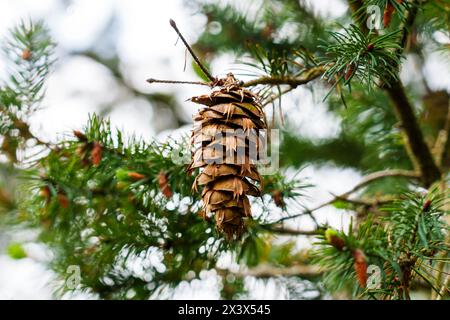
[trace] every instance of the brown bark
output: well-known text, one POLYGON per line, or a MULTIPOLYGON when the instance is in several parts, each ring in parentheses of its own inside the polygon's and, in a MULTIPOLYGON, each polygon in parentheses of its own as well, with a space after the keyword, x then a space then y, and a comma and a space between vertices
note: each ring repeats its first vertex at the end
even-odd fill
POLYGON ((434 160, 430 150, 424 139, 423 134, 416 119, 413 108, 407 97, 404 89, 402 85, 398 80, 386 90, 392 101, 396 114, 401 123, 402 130, 405 133, 407 146, 410 150, 413 158, 413 162, 416 164, 421 175, 422 181, 425 187, 429 187, 434 182, 440 179, 441 173, 434 160))

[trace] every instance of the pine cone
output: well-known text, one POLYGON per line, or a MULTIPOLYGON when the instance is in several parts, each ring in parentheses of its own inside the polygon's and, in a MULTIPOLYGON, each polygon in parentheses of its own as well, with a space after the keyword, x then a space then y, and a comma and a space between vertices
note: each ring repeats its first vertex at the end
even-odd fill
POLYGON ((433 202, 429 199, 427 199, 424 204, 422 208, 423 212, 425 212, 425 213, 429 211, 431 207, 432 203, 433 202))
POLYGON ((82 142, 87 142, 88 140, 87 136, 80 131, 76 130, 74 130, 73 133, 78 140, 82 142))
POLYGON ((359 249, 355 249, 353 253, 354 261, 354 267, 355 271, 359 284, 361 288, 366 288, 367 280, 368 276, 367 275, 367 265, 366 258, 363 251, 359 249))
POLYGON ((32 54, 30 49, 29 48, 25 48, 22 52, 21 57, 22 59, 27 61, 31 59, 32 58, 32 54))
POLYGON ((203 186, 202 197, 205 214, 215 216, 217 229, 225 234, 228 239, 238 239, 244 231, 244 218, 251 218, 251 210, 248 195, 260 197, 261 191, 255 184, 261 182, 261 178, 256 168, 255 163, 263 145, 257 130, 266 128, 262 109, 258 102, 258 97, 250 91, 243 89, 232 74, 228 74, 227 78, 219 81, 221 88, 214 91, 210 94, 192 98, 191 101, 207 106, 202 108, 194 117, 195 122, 191 142, 196 148, 192 161, 188 169, 189 173, 199 167, 201 172, 196 178, 192 189, 197 191, 199 186, 203 186))
POLYGON ((67 209, 69 207, 70 203, 70 202, 67 196, 63 193, 58 193, 57 196, 57 200, 59 204, 62 208, 67 209))
POLYGON ((338 236, 340 235, 334 230, 329 228, 330 229, 327 229, 325 233, 325 237, 330 245, 331 245, 337 249, 337 250, 342 251, 345 245, 345 240, 338 236))
POLYGON ((390 24, 392 17, 393 14, 395 10, 395 8, 391 2, 388 2, 384 11, 383 18, 383 24, 384 28, 387 28, 390 24))
POLYGON ((347 81, 350 79, 353 74, 355 70, 355 68, 354 64, 350 64, 352 65, 349 65, 344 77, 344 80, 347 81))
POLYGON ((283 193, 279 190, 275 190, 272 194, 272 199, 273 199, 276 206, 284 209, 286 206, 286 204, 284 200, 283 193))
POLYGON ((145 175, 135 172, 128 172, 127 175, 127 177, 134 181, 137 181, 145 179, 146 177, 145 175))
POLYGON ((101 145, 97 142, 94 142, 93 145, 91 153, 91 161, 94 166, 98 166, 100 163, 102 159, 103 150, 101 145))
POLYGON ((170 187, 167 175, 162 171, 161 171, 158 176, 158 184, 159 188, 164 196, 169 199, 170 198, 173 196, 173 192, 170 187))
POLYGON ((11 207, 13 204, 13 200, 12 202, 11 196, 7 191, 2 188, 0 188, 0 207, 11 207))

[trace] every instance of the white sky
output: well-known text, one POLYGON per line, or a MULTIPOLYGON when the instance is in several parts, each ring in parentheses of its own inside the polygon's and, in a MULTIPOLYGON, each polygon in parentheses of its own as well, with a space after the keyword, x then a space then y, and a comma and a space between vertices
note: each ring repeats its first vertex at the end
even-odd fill
MULTIPOLYGON (((117 33, 101 35, 117 37, 117 48, 122 62, 121 67, 127 78, 136 88, 145 92, 174 92, 180 101, 206 91, 197 87, 172 87, 165 85, 148 85, 145 81, 148 77, 171 79, 196 79, 190 67, 183 73, 185 51, 181 44, 174 46, 177 37, 168 24, 169 17, 174 19, 189 41, 194 42, 205 22, 205 18, 191 13, 180 0, 151 1, 139 0, 77 0, 66 10, 58 0, 0 0, 0 38, 23 17, 43 18, 51 29, 52 34, 59 46, 59 53, 89 47, 103 29, 103 25, 108 21, 109 14, 114 10, 118 13, 119 25, 117 33)), ((53 141, 85 124, 89 113, 95 111, 98 105, 115 101, 119 93, 117 85, 106 69, 85 58, 62 59, 48 82, 48 92, 44 109, 33 118, 33 131, 44 139, 53 141)), ((51 297, 50 274, 40 261, 45 261, 39 248, 26 246, 31 258, 15 261, 4 255, 0 255, 0 299, 46 299, 51 297)), ((320 97, 313 98, 309 91, 300 88, 284 102, 284 110, 302 135, 325 137, 336 134, 339 129, 339 122, 326 113, 320 97)), ((134 133, 147 139, 155 136, 154 124, 158 122, 158 115, 153 113, 150 105, 144 101, 124 101, 110 114, 112 124, 129 133, 134 133)), ((345 192, 360 179, 360 175, 350 170, 308 167, 301 174, 318 186, 311 190, 311 204, 330 199, 330 192, 336 193, 345 192)), ((341 1, 309 0, 318 14, 333 16, 345 12, 345 7, 341 1)), ((213 276, 210 280, 194 282, 189 298, 219 298, 211 295, 216 284, 213 276)), ((347 223, 348 217, 326 208, 321 210, 320 220, 339 227, 347 223)), ((224 74, 236 64, 233 56, 224 56, 212 64, 213 74, 224 74)), ((255 290, 254 298, 276 298, 276 289, 255 290)), ((432 87, 444 86, 450 89, 450 80, 448 76, 430 81, 432 87)), ((440 72, 438 58, 425 66, 430 75, 440 72)), ((195 110, 194 105, 185 103, 182 110, 188 119, 195 110)), ((0 78, 5 75, 5 66, 0 58, 0 78)), ((18 239, 28 239, 21 234, 18 239)), ((176 294, 177 299, 186 295, 176 294)))

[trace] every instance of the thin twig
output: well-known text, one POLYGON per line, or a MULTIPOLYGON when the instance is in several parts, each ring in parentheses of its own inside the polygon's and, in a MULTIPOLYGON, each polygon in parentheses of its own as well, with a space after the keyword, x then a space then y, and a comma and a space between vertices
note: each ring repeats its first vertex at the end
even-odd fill
POLYGON ((325 70, 323 66, 317 66, 319 67, 314 67, 306 71, 301 75, 297 77, 290 77, 286 76, 282 77, 266 76, 261 77, 248 81, 243 84, 243 87, 247 87, 259 85, 289 85, 294 88, 298 86, 298 85, 302 85, 307 83, 319 77, 323 74, 325 70))
POLYGON ((257 266, 248 270, 244 271, 233 272, 227 269, 223 269, 217 268, 215 269, 220 275, 225 276, 230 274, 236 277, 241 278, 245 277, 250 276, 258 278, 263 278, 278 277, 283 276, 285 277, 296 276, 308 278, 319 277, 323 272, 319 267, 312 265, 294 265, 287 267, 280 268, 272 266, 268 264, 261 264, 257 266))
POLYGON ((272 96, 263 102, 262 107, 264 107, 272 103, 277 100, 282 96, 291 91, 295 89, 295 87, 290 87, 280 92, 279 94, 275 95, 272 96))
POLYGON ((346 198, 356 191, 366 186, 372 182, 378 180, 382 178, 391 177, 402 177, 416 179, 420 178, 419 174, 413 171, 397 169, 389 169, 372 173, 366 176, 356 185, 353 188, 339 196, 340 199, 346 198))
POLYGON ((313 208, 304 210, 303 212, 297 214, 291 215, 281 218, 274 223, 279 223, 284 221, 297 218, 306 214, 310 214, 310 215, 314 212, 318 210, 331 204, 337 200, 335 199, 331 199, 333 200, 328 201, 317 206, 313 208))
POLYGON ((350 199, 346 197, 341 197, 341 195, 336 195, 332 193, 333 196, 335 197, 336 201, 340 200, 359 206, 365 206, 367 207, 377 205, 381 205, 386 204, 392 202, 395 198, 390 196, 386 196, 378 198, 368 199, 350 199))
POLYGON ((416 179, 421 178, 416 172, 412 171, 396 169, 391 170, 386 170, 372 173, 363 178, 358 184, 348 191, 342 194, 335 196, 330 200, 323 203, 311 209, 307 209, 301 213, 281 218, 276 223, 296 218, 301 216, 305 214, 310 214, 339 200, 343 200, 346 201, 351 194, 366 186, 374 181, 384 178, 389 177, 403 177, 407 178, 416 179))
POLYGON ((267 230, 277 234, 287 235, 300 236, 298 235, 309 236, 316 236, 321 234, 322 232, 319 230, 309 230, 311 231, 305 230, 300 230, 283 227, 275 224, 270 224, 268 225, 262 226, 267 230))
POLYGON ((175 84, 189 84, 198 85, 211 86, 211 84, 206 82, 196 81, 185 81, 169 80, 165 80, 149 78, 149 79, 145 80, 149 83, 156 83, 175 84))
POLYGON ((211 82, 215 82, 216 80, 203 65, 200 61, 198 57, 196 55, 193 50, 187 42, 184 37, 179 30, 174 20, 170 19, 169 21, 171 26, 176 32, 197 64, 203 72, 211 82))

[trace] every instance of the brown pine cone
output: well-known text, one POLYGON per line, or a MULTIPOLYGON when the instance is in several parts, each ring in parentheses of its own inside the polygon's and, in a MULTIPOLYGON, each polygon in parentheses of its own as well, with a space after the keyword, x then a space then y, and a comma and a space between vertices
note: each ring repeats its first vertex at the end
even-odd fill
POLYGON ((264 146, 257 130, 266 129, 263 111, 255 94, 241 87, 239 83, 231 73, 220 82, 221 88, 209 94, 191 98, 192 101, 206 106, 201 109, 194 117, 195 123, 191 141, 196 150, 188 170, 190 172, 200 167, 200 172, 194 181, 193 189, 197 191, 199 186, 203 187, 202 196, 205 214, 214 213, 217 229, 225 234, 228 239, 238 239, 244 231, 244 218, 251 218, 251 210, 248 196, 260 196, 262 190, 256 185, 261 183, 261 179, 254 162, 258 160, 258 155, 264 146))
POLYGON ((355 249, 353 253, 354 261, 354 270, 355 270, 358 281, 359 284, 361 288, 366 288, 367 280, 368 276, 367 275, 367 265, 366 258, 363 251, 359 249, 355 249))

